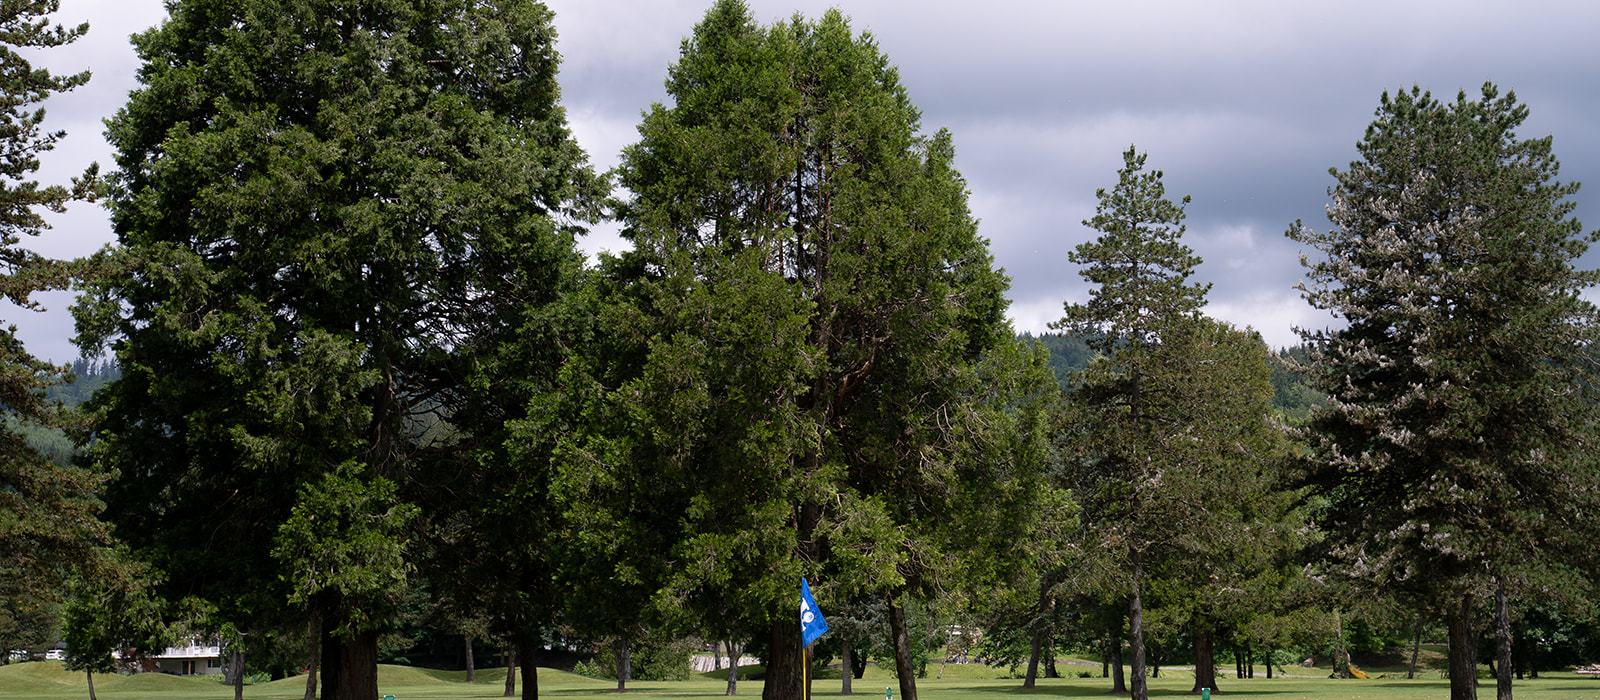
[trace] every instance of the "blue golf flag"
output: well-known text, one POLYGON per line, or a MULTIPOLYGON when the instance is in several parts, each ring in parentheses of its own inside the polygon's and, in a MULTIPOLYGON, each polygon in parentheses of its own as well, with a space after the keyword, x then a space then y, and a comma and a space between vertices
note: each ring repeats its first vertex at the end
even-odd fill
POLYGON ((828 626, 819 609, 810 590, 807 580, 803 576, 801 589, 800 616, 803 646, 808 647, 822 635, 828 631, 828 626))

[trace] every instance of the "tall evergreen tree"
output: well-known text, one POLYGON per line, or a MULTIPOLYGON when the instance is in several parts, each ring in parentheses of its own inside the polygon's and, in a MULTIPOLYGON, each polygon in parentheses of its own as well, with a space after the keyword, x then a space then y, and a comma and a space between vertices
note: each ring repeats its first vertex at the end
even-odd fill
POLYGON ((1165 506, 1176 505, 1183 489, 1196 485, 1174 477, 1196 474, 1180 461, 1187 452, 1173 452, 1173 438, 1184 429, 1183 416, 1166 413, 1181 408, 1169 401, 1194 377, 1170 371, 1164 347, 1195 327, 1208 286, 1188 282, 1200 259, 1180 240, 1185 230, 1183 207, 1167 198, 1160 170, 1145 170, 1146 157, 1131 147, 1125 152, 1117 186, 1097 191, 1097 214, 1082 223, 1102 234, 1071 252, 1068 260, 1082 266, 1079 274, 1094 286, 1086 303, 1065 305, 1065 316, 1056 326, 1089 338, 1106 361, 1091 365, 1085 386, 1075 396, 1091 413, 1086 418, 1096 425, 1085 445, 1084 467, 1074 478, 1084 505, 1083 525, 1126 562, 1133 699, 1147 699, 1144 605, 1147 577, 1162 544, 1185 533, 1185 515, 1165 506))
MULTIPOLYGON (((1577 534, 1590 532, 1595 489, 1593 374, 1588 354, 1595 343, 1596 310, 1578 295, 1600 277, 1575 265, 1594 238, 1571 216, 1576 183, 1560 183, 1551 138, 1525 139, 1516 135, 1529 111, 1511 95, 1486 84, 1477 100, 1463 93, 1446 103, 1417 88, 1384 96, 1349 168, 1336 170, 1328 213, 1332 228, 1320 232, 1297 223, 1288 234, 1322 255, 1309 263, 1304 295, 1314 307, 1331 311, 1346 322, 1345 328, 1305 333, 1314 361, 1313 379, 1330 401, 1315 413, 1312 433, 1317 451, 1308 478, 1329 497, 1324 519, 1335 559, 1354 577, 1407 595, 1436 599, 1449 618, 1451 696, 1455 700, 1475 699, 1475 624, 1480 601, 1494 599, 1501 639, 1507 640, 1506 603, 1527 571, 1571 561, 1593 547, 1572 547, 1577 534)), ((1502 640, 1498 697, 1511 697, 1509 646, 1502 640)))
MULTIPOLYGON (((0 326, 0 571, 0 632, 9 638, 23 632, 14 628, 25 620, 36 620, 59 599, 70 564, 83 561, 107 536, 97 518, 99 480, 85 470, 60 464, 31 445, 28 437, 62 425, 59 403, 46 398, 46 389, 63 380, 64 369, 33 356, 17 336, 15 325, 0 326)), ((36 236, 47 228, 44 211, 62 212, 69 202, 88 196, 94 179, 92 171, 71 187, 42 185, 32 178, 40 165, 40 155, 51 150, 64 134, 40 130, 46 114, 39 104, 52 95, 78 87, 89 79, 88 72, 62 76, 34 66, 23 53, 67 45, 88 30, 86 24, 67 29, 53 24, 48 16, 58 8, 56 0, 34 0, 0 4, 0 297, 26 313, 40 309, 31 296, 37 291, 65 287, 68 270, 61 263, 45 259, 21 245, 25 237, 36 236)))
MULTIPOLYGON (((892 619, 904 621, 904 597, 924 595, 951 542, 926 524, 974 483, 993 489, 1013 481, 982 448, 985 444, 985 386, 1016 395, 1014 379, 985 385, 979 361, 1015 342, 1003 318, 1005 284, 971 218, 948 134, 922 135, 917 114, 890 64, 870 38, 854 33, 841 13, 759 27, 741 1, 717 2, 685 43, 666 85, 674 105, 652 107, 639 128, 641 140, 625 152, 620 181, 635 195, 619 207, 633 251, 607 264, 624 305, 612 330, 634 346, 600 371, 598 403, 626 430, 593 436, 572 447, 573 482, 615 488, 645 486, 674 527, 673 572, 662 597, 673 605, 763 630, 769 698, 798 697, 803 673, 796 598, 801 575, 811 575, 824 611, 846 566, 857 581, 890 604, 892 619)), ((905 643, 898 655, 903 698, 915 700, 914 677, 905 643)), ((994 367, 1023 365, 993 357, 994 367)))
MULTIPOLYGON (((578 266, 572 243, 584 190, 595 184, 558 108, 551 13, 533 0, 367 0, 335 4, 308 0, 180 0, 165 23, 136 37, 142 85, 108 126, 118 163, 111 203, 118 246, 103 263, 108 272, 78 308, 82 338, 90 348, 111 340, 124 374, 100 399, 96 464, 118 477, 108 493, 111 512, 137 549, 170 575, 166 590, 201 596, 244 632, 270 626, 303 630, 305 613, 320 621, 323 698, 374 697, 377 645, 413 572, 410 543, 433 519, 415 516, 419 474, 438 475, 437 463, 487 462, 503 441, 504 421, 526 411, 530 387, 553 374, 546 356, 513 357, 505 340, 535 320, 578 266), (502 401, 483 406, 483 392, 502 389, 502 401)), ((540 537, 526 519, 488 520, 503 530, 540 537)), ((496 464, 500 484, 526 475, 496 464)))

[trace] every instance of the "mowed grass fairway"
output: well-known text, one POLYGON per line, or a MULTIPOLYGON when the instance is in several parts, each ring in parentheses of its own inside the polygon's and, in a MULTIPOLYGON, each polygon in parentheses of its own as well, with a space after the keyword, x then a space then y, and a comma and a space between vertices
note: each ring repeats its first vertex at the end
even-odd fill
MULTIPOLYGON (((1292 669, 1299 674, 1287 678, 1219 679, 1226 697, 1263 700, 1442 700, 1448 698, 1448 684, 1435 673, 1424 679, 1329 680, 1310 669, 1292 669)), ((919 680, 919 694, 927 700, 994 700, 1024 698, 1105 698, 1108 681, 1099 678, 1041 679, 1039 688, 1023 691, 1017 678, 1001 678, 997 669, 951 666, 938 679, 932 666, 929 677, 919 680)), ((402 700, 414 698, 500 698, 503 690, 504 669, 484 669, 475 684, 463 683, 464 673, 381 665, 379 673, 380 691, 402 700)), ((96 689, 101 700, 155 700, 160 699, 231 700, 233 690, 214 679, 153 674, 96 676, 96 689)), ((31 662, 0 667, 0 700, 88 698, 83 674, 66 672, 59 662, 31 662)), ((1518 682, 1515 690, 1518 700, 1561 700, 1600 699, 1600 679, 1559 672, 1540 679, 1518 682)), ((693 680, 678 682, 633 682, 623 698, 723 699, 724 681, 697 675, 693 680)), ((539 669, 541 698, 614 696, 614 684, 550 669, 539 669)), ((303 696, 304 676, 246 686, 246 699, 298 700, 303 696)), ((1180 669, 1163 669, 1161 678, 1151 680, 1152 697, 1188 698, 1193 676, 1180 669)), ((865 679, 856 682, 854 698, 879 698, 894 679, 879 669, 870 667, 865 679)), ((837 677, 815 682, 815 698, 840 697, 837 677)), ((760 698, 760 682, 741 681, 738 697, 760 698)), ((1479 698, 1493 699, 1493 681, 1480 680, 1479 698)), ((1074 672, 1084 667, 1066 666, 1074 672)))

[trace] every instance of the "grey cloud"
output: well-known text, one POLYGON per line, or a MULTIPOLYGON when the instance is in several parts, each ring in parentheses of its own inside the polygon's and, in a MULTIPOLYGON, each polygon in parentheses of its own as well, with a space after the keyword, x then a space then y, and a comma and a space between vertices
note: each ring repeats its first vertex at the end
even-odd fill
MULTIPOLYGON (((67 134, 54 150, 43 155, 38 178, 45 183, 64 183, 81 172, 93 161, 109 168, 111 151, 104 139, 102 121, 120 107, 135 84, 137 65, 129 39, 130 34, 150 27, 166 15, 161 0, 89 0, 64 3, 54 19, 67 26, 89 21, 89 32, 73 44, 31 54, 29 59, 62 75, 88 69, 93 74, 89 83, 69 93, 60 94, 45 102, 47 130, 65 130, 67 134)), ((75 331, 68 310, 72 296, 70 292, 52 292, 36 295, 34 300, 48 310, 42 313, 24 312, 8 304, 0 304, 0 318, 18 327, 18 335, 32 353, 62 363, 78 355, 70 340, 75 331)), ((90 254, 113 239, 106 211, 93 204, 78 203, 63 214, 46 216, 52 228, 22 245, 51 257, 66 258, 90 254)))
MULTIPOLYGON (((1094 3, 930 0, 749 0, 756 18, 765 22, 842 7, 857 30, 871 31, 897 67, 928 128, 951 127, 984 234, 1013 280, 1013 318, 1020 329, 1037 331, 1059 315, 1061 302, 1087 294, 1065 252, 1092 234, 1078 223, 1092 211, 1094 189, 1113 184, 1121 150, 1135 142, 1166 175, 1171 194, 1190 194, 1190 244, 1207 259, 1197 275, 1214 284, 1209 312, 1240 325, 1253 325, 1275 344, 1293 342, 1290 325, 1323 325, 1329 319, 1305 306, 1291 288, 1301 277, 1296 246, 1281 234, 1295 218, 1320 227, 1329 167, 1347 164, 1382 92, 1417 84, 1447 97, 1489 79, 1518 92, 1533 112, 1524 136, 1554 135, 1565 178, 1592 183, 1579 197, 1578 216, 1600 225, 1600 136, 1589 126, 1600 109, 1600 50, 1592 40, 1600 5, 1584 2, 1396 2, 1381 0, 1311 4, 1258 0, 1223 3, 1161 2, 1094 3)), ((664 99, 666 69, 711 0, 551 0, 561 41, 563 94, 574 132, 599 168, 613 167, 645 107, 664 99)), ((47 161, 47 180, 58 181, 109 155, 98 126, 124 99, 137 66, 125 38, 161 18, 160 0, 97 0, 63 4, 63 21, 92 20, 92 35, 50 59, 63 70, 93 68, 94 83, 49 105, 53 123, 73 133, 47 161)), ((110 238, 103 211, 80 207, 35 246, 61 256, 88 253, 110 238)), ((22 318, 30 347, 60 360, 70 356, 58 316, 48 324, 22 318)), ((614 224, 606 224, 582 242, 590 253, 623 247, 614 224)), ((1600 266, 1600 250, 1587 262, 1600 266)))

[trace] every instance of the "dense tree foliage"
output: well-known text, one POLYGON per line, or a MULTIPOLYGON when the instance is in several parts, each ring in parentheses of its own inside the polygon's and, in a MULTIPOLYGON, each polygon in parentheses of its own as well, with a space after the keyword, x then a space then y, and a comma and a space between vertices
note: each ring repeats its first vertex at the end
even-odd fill
POLYGON ((67 646, 66 669, 84 671, 90 700, 96 700, 93 673, 109 673, 116 670, 115 653, 140 654, 161 648, 170 640, 163 622, 164 605, 151 589, 158 576, 147 566, 128 557, 126 551, 115 550, 78 569, 70 579, 62 616, 64 640, 67 646))
MULTIPOLYGON (((943 576, 978 575, 968 554, 1003 540, 1004 521, 975 515, 1017 511, 995 506, 1029 499, 1042 454, 1039 404, 1053 393, 1041 356, 1021 351, 1003 317, 1005 278, 996 271, 969 212, 949 133, 926 135, 897 75, 870 37, 855 34, 839 12, 760 27, 740 1, 717 2, 685 43, 666 85, 674 104, 653 106, 639 128, 641 141, 625 151, 620 183, 634 194, 619 209, 633 251, 607 263, 608 295, 619 301, 608 328, 632 348, 603 355, 590 411, 598 434, 572 446, 572 481, 591 489, 649 488, 656 521, 672 528, 672 572, 661 593, 676 608, 760 634, 766 651, 768 697, 798 695, 802 654, 794 601, 800 575, 811 575, 823 604, 866 594, 887 601, 902 697, 916 698, 905 604, 928 596, 943 576)), ((610 529, 613 516, 584 515, 610 529)))
POLYGON ((477 664, 476 650, 501 652, 508 696, 538 697, 538 665, 564 663, 617 682, 681 677, 696 645, 763 657, 767 698, 791 698, 837 658, 847 695, 869 658, 894 671, 903 700, 941 654, 1010 666, 1029 689, 1058 674, 1057 656, 1100 655, 1113 690, 1141 700, 1164 666, 1194 663, 1194 690, 1216 689, 1224 660, 1249 679, 1258 660, 1329 659, 1342 678, 1354 653, 1416 658, 1424 638, 1447 634, 1453 700, 1473 699, 1477 664, 1487 660, 1507 700, 1513 677, 1583 660, 1600 651, 1596 378, 1597 311, 1582 297, 1600 278, 1577 265, 1589 246, 1549 140, 1519 137, 1528 109, 1493 87, 1446 102, 1418 89, 1385 96, 1349 167, 1335 170, 1326 232, 1296 223, 1288 235, 1311 250, 1304 298, 1339 321, 1273 353, 1254 332, 1206 318, 1199 257, 1184 243, 1186 210, 1132 146, 1085 226, 1095 235, 1067 255, 1091 289, 1044 335, 1016 334, 1005 319, 1007 285, 973 216, 949 131, 928 131, 889 57, 839 11, 762 25, 741 0, 715 0, 667 70, 666 101, 647 109, 611 183, 591 170, 560 109, 553 16, 538 0, 169 0, 170 18, 136 37, 140 86, 108 124, 117 171, 48 187, 33 176, 62 135, 43 131, 42 100, 85 83, 29 63, 86 31, 52 24, 56 0, 0 2, 0 297, 29 312, 36 294, 82 279, 78 340, 89 359, 59 368, 30 355, 7 326, 0 343, 0 649, 44 647, 66 636, 69 668, 93 674, 179 638, 222 641, 237 698, 247 662, 278 677, 308 665, 307 700, 375 697, 377 662, 477 664), (76 264, 44 259, 26 247, 70 201, 107 196, 118 244, 76 264), (800 576, 809 577, 833 631, 803 650, 795 605, 800 576), (609 214, 631 248, 585 262, 574 239, 609 214), (97 520, 101 495, 124 549, 97 520))
MULTIPOLYGON (((324 3, 306 0, 188 0, 172 3, 168 20, 136 38, 141 86, 108 126, 118 163, 110 205, 119 246, 100 263, 106 271, 77 312, 88 349, 110 340, 124 375, 96 400, 99 423, 93 456, 99 468, 117 477, 109 491, 111 513, 136 550, 168 574, 167 595, 198 595, 247 634, 273 628, 302 629, 308 612, 321 622, 323 695, 330 700, 373 697, 379 636, 390 624, 416 566, 407 555, 417 538, 416 506, 405 503, 438 462, 476 463, 536 490, 540 465, 503 459, 504 423, 523 414, 531 391, 554 374, 549 354, 517 355, 510 340, 532 325, 579 265, 572 241, 594 183, 558 109, 549 11, 532 0, 324 3)), ((479 532, 539 537, 538 509, 518 506, 513 519, 477 518, 479 532)), ((525 567, 528 553, 501 551, 490 566, 525 567)), ((475 482, 467 474, 444 489, 475 482)))

